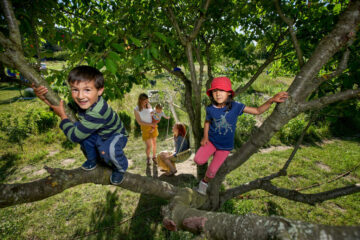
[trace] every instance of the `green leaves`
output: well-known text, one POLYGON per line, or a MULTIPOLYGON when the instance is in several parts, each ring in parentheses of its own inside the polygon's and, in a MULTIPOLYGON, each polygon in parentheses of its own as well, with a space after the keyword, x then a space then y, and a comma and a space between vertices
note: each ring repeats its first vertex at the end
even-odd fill
POLYGON ((131 36, 129 37, 133 44, 135 44, 137 47, 141 47, 142 44, 140 40, 134 37, 131 36))
POLYGON ((125 48, 124 44, 112 43, 111 46, 113 48, 118 52, 121 53, 125 53, 125 48))
POLYGON ((158 38, 162 40, 166 43, 168 43, 168 41, 167 37, 163 34, 159 32, 154 32, 154 35, 158 37, 158 38))
POLYGON ((112 73, 112 74, 116 74, 117 68, 117 66, 114 60, 109 56, 109 58, 108 56, 105 60, 105 63, 106 69, 112 73))

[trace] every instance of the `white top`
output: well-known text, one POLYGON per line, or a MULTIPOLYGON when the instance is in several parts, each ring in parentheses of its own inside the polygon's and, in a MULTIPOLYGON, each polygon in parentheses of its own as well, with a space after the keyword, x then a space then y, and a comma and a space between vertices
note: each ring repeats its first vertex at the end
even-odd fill
POLYGON ((136 106, 134 110, 138 112, 140 116, 141 121, 148 123, 152 123, 152 117, 151 112, 152 114, 153 110, 150 105, 150 108, 143 108, 140 112, 138 106, 136 106))

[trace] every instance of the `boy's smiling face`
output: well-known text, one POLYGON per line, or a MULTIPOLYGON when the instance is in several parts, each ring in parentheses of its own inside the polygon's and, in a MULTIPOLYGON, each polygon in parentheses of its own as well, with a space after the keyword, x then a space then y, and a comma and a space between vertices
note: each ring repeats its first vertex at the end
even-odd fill
POLYGON ((95 81, 91 80, 89 81, 79 81, 72 83, 70 83, 71 90, 71 94, 73 99, 80 108, 85 110, 89 108, 95 103, 98 101, 98 97, 102 95, 104 88, 97 89, 95 86, 95 81))

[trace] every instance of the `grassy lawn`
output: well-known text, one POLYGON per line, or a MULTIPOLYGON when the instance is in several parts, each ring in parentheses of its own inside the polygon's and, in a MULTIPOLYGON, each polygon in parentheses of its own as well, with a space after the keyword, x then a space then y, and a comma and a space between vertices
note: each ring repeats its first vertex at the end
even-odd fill
MULTIPOLYGON (((44 200, 0 209, 0 239, 195 239, 192 234, 185 232, 169 232, 162 227, 161 206, 168 202, 156 197, 136 193, 116 187, 91 184, 86 184, 66 190, 62 193, 44 200)), ((85 160, 78 145, 69 144, 62 132, 56 127, 47 132, 29 135, 23 142, 22 146, 11 141, 5 132, 0 131, 0 183, 20 183, 32 181, 47 176, 44 166, 67 169, 78 168, 85 160)), ((295 219, 316 223, 336 225, 359 225, 360 197, 359 193, 311 206, 272 196, 262 191, 255 191, 227 202, 221 210, 237 214, 253 213, 268 216, 273 214, 295 219)), ((360 138, 352 139, 336 139, 302 147, 289 167, 288 176, 277 179, 274 183, 278 186, 295 189, 323 182, 351 169, 359 163, 360 155, 360 138)), ((239 169, 234 170, 225 180, 226 187, 233 187, 274 172, 280 169, 292 151, 290 150, 256 154, 239 169)), ((132 132, 125 150, 130 162, 129 172, 145 175, 146 168, 144 146, 140 138, 132 132)), ((31 109, 48 109, 38 98, 31 100, 21 100, 0 104, 0 113, 14 115, 20 118, 31 109)), ((136 86, 124 99, 111 102, 110 105, 117 110, 126 110, 133 118, 133 112, 139 93, 146 92, 149 87, 136 86)), ((329 184, 325 184, 302 192, 309 193, 324 191, 354 183, 359 183, 360 169, 347 176, 329 184)), ((0 102, 19 96, 19 91, 11 86, 0 85, 0 102)), ((158 140, 158 151, 172 149, 172 141, 164 141, 164 134, 158 140)), ((168 79, 163 78, 157 82, 156 89, 166 89, 169 85, 168 79)), ((182 121, 187 121, 185 114, 180 109, 178 113, 182 121)), ((192 181, 187 186, 192 187, 196 182, 192 181)))

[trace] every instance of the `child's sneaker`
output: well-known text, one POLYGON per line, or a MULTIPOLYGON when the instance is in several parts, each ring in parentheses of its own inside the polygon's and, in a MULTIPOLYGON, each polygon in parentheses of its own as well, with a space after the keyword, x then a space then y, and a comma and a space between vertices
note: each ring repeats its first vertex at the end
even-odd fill
POLYGON ((111 184, 116 185, 120 185, 122 183, 123 179, 124 173, 123 173, 116 171, 113 170, 111 177, 110 175, 110 180, 111 184))
POLYGON ((206 195, 206 189, 207 191, 208 184, 206 183, 202 180, 201 180, 197 189, 196 189, 198 193, 203 194, 201 195, 206 195))
POLYGON ((83 170, 89 171, 95 169, 97 165, 96 163, 97 162, 92 160, 89 160, 85 161, 81 167, 83 170))

